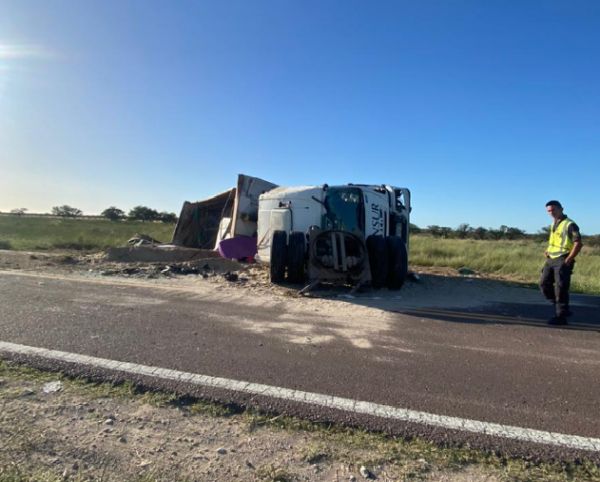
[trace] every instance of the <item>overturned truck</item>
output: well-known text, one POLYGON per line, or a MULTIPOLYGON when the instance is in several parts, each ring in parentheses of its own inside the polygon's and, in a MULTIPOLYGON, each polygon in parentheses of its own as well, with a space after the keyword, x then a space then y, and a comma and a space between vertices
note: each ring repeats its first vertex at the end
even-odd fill
POLYGON ((369 283, 375 288, 399 289, 406 279, 408 267, 409 219, 411 210, 409 189, 385 185, 363 185, 282 187, 255 177, 240 174, 236 187, 208 199, 194 203, 185 202, 173 236, 173 244, 193 248, 216 249, 224 258, 253 259, 269 266, 271 282, 306 283, 306 290, 320 282, 348 283, 358 286, 369 283))
POLYGON ((261 194, 259 198, 257 234, 257 261, 269 264, 271 282, 307 283, 306 290, 322 281, 350 283, 358 286, 369 283, 375 288, 400 289, 408 274, 409 221, 411 208, 409 189, 385 185, 356 185, 330 186, 326 185, 316 187, 279 187, 261 194))

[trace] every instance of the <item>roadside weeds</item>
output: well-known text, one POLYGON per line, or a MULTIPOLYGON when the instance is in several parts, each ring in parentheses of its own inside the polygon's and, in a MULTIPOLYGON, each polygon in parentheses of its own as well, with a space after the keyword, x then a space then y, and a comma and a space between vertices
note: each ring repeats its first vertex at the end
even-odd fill
POLYGON ((553 481, 600 480, 600 467, 589 461, 544 463, 504 457, 468 448, 442 448, 423 440, 405 440, 367 431, 305 421, 298 418, 269 414, 177 396, 171 393, 143 390, 128 382, 117 385, 67 377, 60 373, 46 372, 16 364, 0 361, 0 482, 106 481, 138 481, 143 482, 225 480, 282 481, 321 480, 326 481, 377 480, 516 481, 536 480, 553 481), (44 394, 44 383, 60 381, 59 390, 44 394))

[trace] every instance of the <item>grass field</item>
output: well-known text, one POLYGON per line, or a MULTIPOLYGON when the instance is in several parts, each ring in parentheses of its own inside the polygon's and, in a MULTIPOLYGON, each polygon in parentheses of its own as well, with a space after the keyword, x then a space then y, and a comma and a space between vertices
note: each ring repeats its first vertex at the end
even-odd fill
MULTIPOLYGON (((123 246, 130 237, 137 233, 147 234, 163 242, 169 242, 174 228, 174 224, 132 221, 113 222, 101 219, 66 219, 46 217, 36 217, 0 216, 0 249, 29 250, 71 249, 88 250, 97 250, 112 246, 123 246)), ((483 274, 488 274, 523 283, 537 284, 543 260, 545 243, 531 240, 497 241, 435 238, 427 235, 412 235, 410 246, 410 264, 414 266, 459 268, 467 267, 483 274)), ((572 281, 572 291, 600 295, 600 246, 586 246, 578 258, 572 281)))
POLYGON ((174 224, 134 221, 123 221, 113 222, 105 219, 67 218, 15 216, 0 216, 0 249, 29 250, 71 249, 84 250, 95 250, 102 249, 112 246, 123 246, 135 233, 146 234, 162 242, 170 242, 174 228, 174 224))
MULTIPOLYGON (((497 241, 489 241, 435 238, 425 235, 416 235, 411 238, 409 263, 416 266, 461 268, 466 267, 483 274, 489 274, 516 281, 537 285, 544 259, 545 242, 538 242, 531 240, 497 241)), ((600 247, 585 246, 578 257, 572 280, 572 291, 600 295, 600 247)))

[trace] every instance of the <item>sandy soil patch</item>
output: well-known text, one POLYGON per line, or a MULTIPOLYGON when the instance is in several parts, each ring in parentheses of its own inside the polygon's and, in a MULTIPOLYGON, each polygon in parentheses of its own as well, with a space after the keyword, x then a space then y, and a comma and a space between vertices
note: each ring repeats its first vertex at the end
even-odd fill
POLYGON ((427 445, 414 450, 403 442, 381 442, 379 438, 366 436, 359 444, 349 437, 331 437, 325 432, 276 427, 267 418, 245 414, 217 414, 209 412, 219 409, 209 405, 170 405, 166 398, 151 394, 124 397, 119 389, 65 380, 57 380, 45 374, 41 378, 21 377, 4 369, 0 383, 0 478, 15 474, 14 480, 85 480, 122 481, 126 480, 165 481, 187 480, 192 481, 256 480, 287 481, 337 481, 366 480, 364 473, 374 480, 403 480, 408 477, 418 480, 475 481, 494 481, 499 479, 494 468, 469 465, 452 469, 438 466, 426 455, 427 445), (58 383, 50 388, 58 391, 44 393, 49 381, 58 383), (393 448, 404 455, 394 454, 393 448))

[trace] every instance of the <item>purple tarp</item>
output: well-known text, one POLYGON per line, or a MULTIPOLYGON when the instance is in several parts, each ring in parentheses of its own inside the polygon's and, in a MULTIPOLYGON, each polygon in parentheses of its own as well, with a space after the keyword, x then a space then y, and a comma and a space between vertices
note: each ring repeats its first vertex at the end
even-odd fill
POLYGON ((220 241, 218 245, 218 250, 221 256, 228 259, 234 259, 238 260, 256 256, 257 250, 257 237, 241 236, 237 236, 233 238, 230 238, 220 241))

